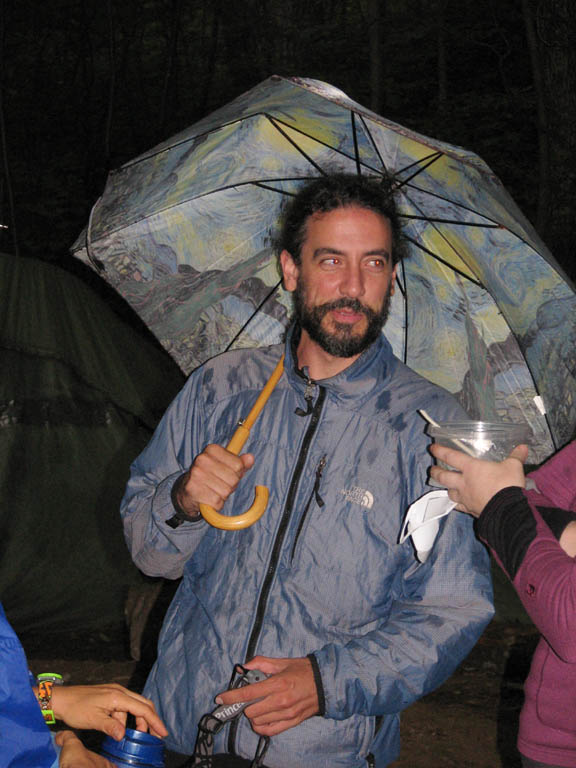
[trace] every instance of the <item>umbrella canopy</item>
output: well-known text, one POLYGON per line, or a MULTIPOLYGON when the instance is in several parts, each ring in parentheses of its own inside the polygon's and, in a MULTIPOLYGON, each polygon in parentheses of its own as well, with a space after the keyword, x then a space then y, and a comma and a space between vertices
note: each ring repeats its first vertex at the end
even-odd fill
POLYGON ((274 76, 183 132, 111 173, 102 197, 94 206, 88 226, 72 249, 75 255, 93 265, 129 302, 185 372, 230 347, 278 342, 289 317, 290 298, 282 291, 271 240, 283 202, 307 179, 335 169, 373 176, 388 172, 398 181, 398 200, 410 253, 399 269, 398 285, 385 331, 397 355, 418 373, 456 394, 472 418, 528 422, 534 433, 533 461, 541 460, 569 438, 576 422, 576 293, 526 219, 486 164, 472 152, 425 137, 370 112, 330 85, 318 81, 274 76))

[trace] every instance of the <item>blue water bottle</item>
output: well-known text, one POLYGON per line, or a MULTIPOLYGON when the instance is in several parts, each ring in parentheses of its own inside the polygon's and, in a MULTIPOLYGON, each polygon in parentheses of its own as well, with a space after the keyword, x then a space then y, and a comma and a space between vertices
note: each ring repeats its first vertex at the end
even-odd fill
POLYGON ((119 768, 164 768, 164 741, 148 733, 132 729, 126 728, 124 737, 120 742, 108 736, 103 740, 100 751, 101 755, 107 758, 119 768))

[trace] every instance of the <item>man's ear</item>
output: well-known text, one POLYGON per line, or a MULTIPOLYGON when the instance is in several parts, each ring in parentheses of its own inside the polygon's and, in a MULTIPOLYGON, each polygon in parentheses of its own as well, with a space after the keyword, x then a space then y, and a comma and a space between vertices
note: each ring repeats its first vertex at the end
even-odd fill
POLYGON ((282 270, 284 287, 287 291, 291 292, 295 290, 297 286, 298 277, 299 273, 299 269, 291 255, 287 250, 283 250, 280 255, 280 261, 282 270))

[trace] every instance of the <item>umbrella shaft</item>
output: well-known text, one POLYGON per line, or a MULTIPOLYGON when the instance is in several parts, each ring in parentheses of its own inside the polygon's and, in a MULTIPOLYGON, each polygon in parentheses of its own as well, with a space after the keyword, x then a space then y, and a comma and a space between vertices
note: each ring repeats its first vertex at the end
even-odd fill
POLYGON ((257 399, 248 416, 237 428, 234 434, 227 445, 227 450, 236 455, 240 452, 249 436, 250 430, 255 422, 283 373, 283 368, 284 356, 282 356, 278 362, 272 374, 257 399))
POLYGON ((237 427, 237 429, 226 447, 228 451, 235 455, 239 454, 248 438, 251 431, 242 424, 237 427))

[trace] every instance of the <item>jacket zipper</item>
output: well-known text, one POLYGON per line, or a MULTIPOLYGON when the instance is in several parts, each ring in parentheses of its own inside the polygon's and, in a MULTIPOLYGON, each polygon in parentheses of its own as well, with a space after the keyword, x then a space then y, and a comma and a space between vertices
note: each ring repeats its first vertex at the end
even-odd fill
POLYGON ((315 498, 317 504, 320 508, 324 506, 324 501, 320 495, 319 492, 320 483, 323 471, 326 465, 326 454, 321 459, 316 470, 316 474, 315 483, 301 518, 294 541, 291 554, 291 564, 293 561, 297 544, 310 508, 313 499, 315 498))
MULTIPOLYGON (((326 389, 320 386, 317 400, 312 410, 311 420, 305 435, 294 472, 291 480, 286 503, 281 520, 257 606, 256 617, 247 648, 246 659, 253 657, 264 617, 268 597, 280 555, 281 550, 292 512, 293 505, 300 478, 304 468, 309 448, 313 437, 316 431, 326 394, 326 389)), ((235 747, 236 735, 239 723, 237 718, 230 725, 228 741, 228 752, 232 755, 236 755, 235 747)))
POLYGON ((313 397, 315 386, 315 382, 309 378, 307 378, 305 391, 304 394, 304 399, 306 403, 306 412, 298 406, 295 410, 295 414, 301 416, 307 416, 311 414, 313 410, 313 397))

